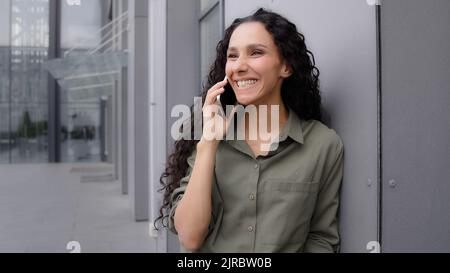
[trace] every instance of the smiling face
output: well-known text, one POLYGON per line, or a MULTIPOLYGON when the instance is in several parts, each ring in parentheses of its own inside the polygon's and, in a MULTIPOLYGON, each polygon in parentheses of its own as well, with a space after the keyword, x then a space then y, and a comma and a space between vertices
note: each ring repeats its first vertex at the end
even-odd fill
POLYGON ((253 104, 256 105, 281 105, 281 87, 283 80, 291 75, 291 71, 281 58, 277 47, 274 42, 272 37, 263 24, 259 22, 248 22, 242 24, 236 28, 231 36, 227 53, 226 74, 240 104, 245 105, 253 104))

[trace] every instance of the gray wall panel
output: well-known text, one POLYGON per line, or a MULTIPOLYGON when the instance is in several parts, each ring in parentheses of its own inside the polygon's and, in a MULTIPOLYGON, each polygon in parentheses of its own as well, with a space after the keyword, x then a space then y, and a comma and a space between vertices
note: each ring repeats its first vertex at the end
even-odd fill
POLYGON ((383 136, 383 191, 382 244, 384 252, 450 252, 450 246, 450 144, 450 53, 450 0, 397 0, 383 2, 381 13, 383 100, 383 136), (395 180, 396 188, 389 185, 390 180, 395 180))
POLYGON ((129 143, 128 156, 128 178, 134 212, 134 217, 136 221, 146 221, 149 217, 149 206, 148 187, 149 175, 148 171, 149 161, 148 147, 149 143, 149 110, 148 103, 149 99, 148 94, 148 4, 146 0, 133 0, 129 2, 129 15, 134 24, 129 36, 129 74, 128 121, 128 139, 129 143))
MULTIPOLYGON (((200 92, 200 38, 198 17, 199 15, 199 1, 195 0, 167 0, 167 7, 168 11, 167 16, 167 115, 168 119, 167 126, 167 150, 170 154, 173 150, 173 140, 171 136, 171 126, 177 119, 171 118, 171 111, 173 106, 179 104, 192 105, 194 96, 200 92)), ((168 231, 168 252, 179 252, 178 237, 168 231)))

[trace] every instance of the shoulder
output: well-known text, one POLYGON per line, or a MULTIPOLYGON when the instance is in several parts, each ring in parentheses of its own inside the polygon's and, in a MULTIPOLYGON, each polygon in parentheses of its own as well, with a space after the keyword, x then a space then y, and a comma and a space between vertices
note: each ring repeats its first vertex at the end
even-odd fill
POLYGON ((342 169, 344 161, 344 146, 341 138, 334 129, 330 128, 321 122, 316 120, 305 121, 305 132, 304 130, 305 138, 304 145, 309 147, 306 149, 314 151, 313 154, 317 154, 316 163, 321 167, 319 168, 322 172, 320 180, 325 181, 330 178, 337 177, 339 179, 335 180, 339 184, 340 179, 339 177, 342 176, 342 169))
POLYGON ((321 122, 317 120, 301 120, 304 137, 304 141, 306 145, 313 145, 320 148, 320 150, 329 152, 342 153, 344 148, 343 142, 341 138, 334 129, 330 128, 321 122))

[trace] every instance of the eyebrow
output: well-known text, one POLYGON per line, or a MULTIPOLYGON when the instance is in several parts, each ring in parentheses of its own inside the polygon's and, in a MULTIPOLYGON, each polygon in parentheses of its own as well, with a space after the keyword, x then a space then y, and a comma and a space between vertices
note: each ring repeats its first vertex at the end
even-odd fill
MULTIPOLYGON (((263 44, 250 44, 246 47, 249 49, 259 47, 263 47, 268 49, 268 46, 267 46, 263 44)), ((235 51, 238 50, 234 47, 230 47, 229 46, 228 51, 235 51)))

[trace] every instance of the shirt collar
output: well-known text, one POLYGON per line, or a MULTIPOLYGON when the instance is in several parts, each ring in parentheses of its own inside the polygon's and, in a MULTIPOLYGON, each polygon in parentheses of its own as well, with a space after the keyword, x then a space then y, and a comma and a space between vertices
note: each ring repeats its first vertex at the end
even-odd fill
POLYGON ((302 128, 301 124, 301 120, 298 116, 294 110, 287 106, 288 113, 288 119, 280 134, 279 142, 285 141, 288 136, 295 141, 300 144, 304 144, 304 137, 302 128))
POLYGON ((280 142, 285 141, 288 135, 291 139, 292 139, 300 144, 303 144, 304 140, 303 135, 303 131, 301 125, 301 121, 299 117, 297 115, 294 110, 293 111, 290 107, 286 107, 289 113, 288 119, 285 125, 282 130, 282 132, 280 135, 280 142))

